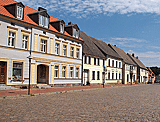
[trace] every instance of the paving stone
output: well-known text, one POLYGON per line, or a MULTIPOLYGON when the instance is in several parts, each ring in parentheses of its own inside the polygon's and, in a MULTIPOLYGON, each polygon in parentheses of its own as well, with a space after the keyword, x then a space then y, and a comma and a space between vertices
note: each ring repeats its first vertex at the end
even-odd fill
POLYGON ((101 89, 80 91, 63 93, 64 94, 47 94, 31 96, 17 97, 12 97, 5 99, 0 99, 0 121, 24 121, 28 122, 29 121, 33 122, 38 121, 45 122, 51 121, 51 122, 55 121, 59 122, 63 121, 66 122, 70 121, 74 122, 81 121, 86 122, 91 121, 100 122, 98 121, 118 122, 151 121, 160 122, 160 103, 159 105, 160 97, 160 85, 139 85, 141 86, 123 87, 113 87, 101 89))

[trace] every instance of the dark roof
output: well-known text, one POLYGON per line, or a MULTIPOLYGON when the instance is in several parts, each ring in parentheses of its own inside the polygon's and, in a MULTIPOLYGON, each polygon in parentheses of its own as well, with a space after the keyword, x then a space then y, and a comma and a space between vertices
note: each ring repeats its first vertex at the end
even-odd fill
POLYGON ((92 37, 91 37, 96 46, 106 55, 116 58, 121 59, 123 59, 114 51, 103 41, 96 39, 92 37))
POLYGON ((103 54, 93 42, 90 36, 86 35, 87 34, 81 31, 80 32, 80 37, 84 40, 83 47, 83 53, 87 55, 96 56, 96 57, 105 58, 104 54, 103 54))
POLYGON ((130 54, 128 52, 127 54, 139 67, 147 70, 147 69, 143 63, 138 59, 140 58, 134 57, 130 54))
POLYGON ((114 51, 120 55, 125 63, 133 65, 136 65, 128 55, 121 49, 116 46, 110 45, 112 44, 108 44, 114 51))

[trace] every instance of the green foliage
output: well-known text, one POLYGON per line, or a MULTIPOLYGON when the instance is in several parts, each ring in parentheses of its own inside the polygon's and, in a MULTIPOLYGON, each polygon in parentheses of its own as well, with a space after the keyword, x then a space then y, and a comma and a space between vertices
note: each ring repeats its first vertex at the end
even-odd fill
POLYGON ((156 67, 150 67, 151 69, 155 74, 155 75, 159 75, 160 73, 160 68, 156 67))

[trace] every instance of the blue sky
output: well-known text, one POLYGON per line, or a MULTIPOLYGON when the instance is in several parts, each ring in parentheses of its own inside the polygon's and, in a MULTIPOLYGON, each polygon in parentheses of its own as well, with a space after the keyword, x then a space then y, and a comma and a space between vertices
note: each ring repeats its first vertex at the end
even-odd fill
POLYGON ((82 31, 91 36, 104 41, 108 44, 116 45, 127 53, 135 53, 144 64, 148 67, 152 66, 156 66, 160 67, 160 9, 160 0, 44 0, 35 0, 31 2, 30 0, 16 0, 22 2, 27 5, 37 10, 39 6, 43 7, 47 9, 49 14, 65 21, 66 24, 71 21, 73 23, 78 25, 82 31))

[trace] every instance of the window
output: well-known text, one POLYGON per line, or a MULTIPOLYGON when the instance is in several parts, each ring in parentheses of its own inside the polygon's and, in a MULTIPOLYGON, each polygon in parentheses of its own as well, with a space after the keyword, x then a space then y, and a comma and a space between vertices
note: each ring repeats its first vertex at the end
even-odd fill
POLYGON ((100 71, 97 71, 97 80, 100 80, 100 71))
POLYGON ((119 62, 119 68, 121 68, 121 62, 119 62))
POLYGON ((118 67, 118 62, 116 60, 116 67, 118 67))
POLYGON ((55 70, 54 73, 55 71, 54 76, 56 78, 60 77, 59 76, 59 66, 55 66, 55 70))
POLYGON ((66 66, 62 66, 62 77, 66 77, 66 66))
POLYGON ((119 73, 119 79, 121 79, 121 73, 119 73))
POLYGON ((97 61, 98 59, 98 65, 100 65, 100 61, 98 57, 97 61))
POLYGON ((91 57, 89 55, 88 59, 88 63, 91 64, 91 57))
POLYGON ((17 6, 17 18, 22 19, 23 17, 23 8, 19 6, 17 6))
POLYGON ((76 68, 76 78, 80 77, 79 76, 79 68, 76 68))
POLYGON ((110 58, 108 61, 108 66, 110 66, 110 58))
POLYGON ((16 33, 12 32, 9 31, 8 44, 9 47, 14 47, 15 45, 15 34, 16 33))
POLYGON ((73 37, 79 38, 79 31, 75 29, 73 29, 73 37))
POLYGON ((70 67, 70 77, 73 78, 73 67, 70 67))
POLYGON ((48 28, 49 20, 49 18, 39 15, 39 25, 44 27, 48 28))
POLYGON ((63 33, 64 33, 64 24, 60 24, 60 32, 63 33))
POLYGON ((24 35, 23 36, 22 45, 22 49, 28 49, 28 36, 24 35))
POLYGON ((63 56, 66 56, 67 54, 67 46, 65 45, 63 45, 63 56))
POLYGON ((103 59, 103 66, 105 66, 105 59, 103 59))
POLYGON ((92 71, 92 80, 95 80, 95 71, 92 71))
POLYGON ((41 47, 41 52, 42 52, 46 53, 46 49, 47 45, 46 42, 48 41, 41 39, 41 45, 40 43, 41 47))
POLYGON ((74 56, 74 47, 71 47, 70 54, 73 59, 74 56))
POLYGON ((129 82, 129 74, 127 74, 127 82, 129 82))
POLYGON ((23 74, 22 76, 23 72, 23 63, 21 62, 13 62, 13 68, 12 72, 13 70, 12 77, 14 81, 21 81, 22 79, 23 74))
POLYGON ((112 79, 114 79, 114 72, 112 72, 112 79))
POLYGON ((110 72, 108 72, 108 79, 110 79, 110 72))
POLYGON ((117 77, 118 74, 116 72, 116 79, 118 79, 118 75, 117 77))
POLYGON ((84 62, 86 65, 87 61, 87 56, 84 56, 84 62))
POLYGON ((112 60, 112 67, 114 67, 114 60, 112 60))
POLYGON ((94 65, 96 65, 96 58, 94 58, 94 65))
POLYGON ((79 59, 79 48, 77 48, 76 51, 76 58, 79 59))
POLYGON ((59 55, 59 43, 56 43, 55 46, 55 54, 58 55, 59 55))

